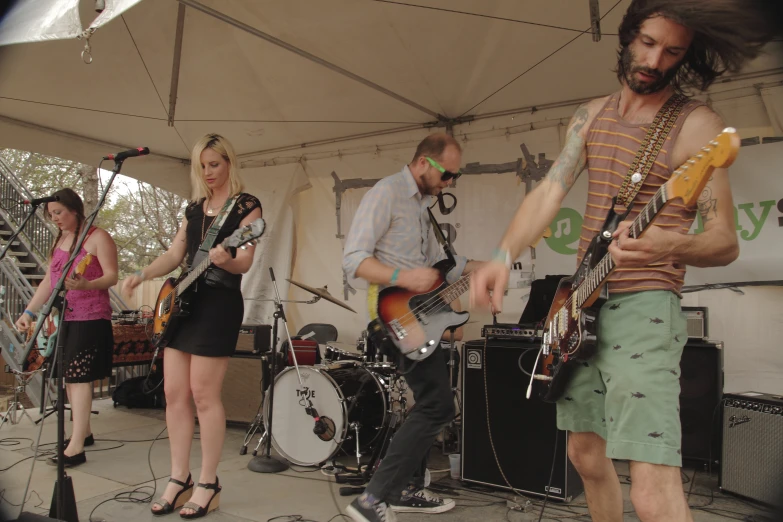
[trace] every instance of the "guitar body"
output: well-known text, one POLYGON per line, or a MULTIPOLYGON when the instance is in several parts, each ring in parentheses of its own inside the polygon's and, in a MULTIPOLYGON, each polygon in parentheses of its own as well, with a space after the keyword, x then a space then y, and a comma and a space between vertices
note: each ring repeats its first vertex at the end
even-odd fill
POLYGON ((53 308, 51 312, 44 320, 44 324, 39 333, 36 339, 38 350, 44 358, 48 357, 52 354, 57 342, 57 332, 59 328, 59 310, 53 308))
POLYGON ((601 287, 591 305, 584 308, 578 308, 571 313, 561 314, 560 310, 574 310, 567 303, 589 270, 589 260, 601 259, 590 252, 600 244, 594 239, 580 267, 573 276, 562 279, 558 285, 547 319, 547 325, 558 323, 558 329, 552 332, 550 353, 544 360, 542 373, 552 378, 541 390, 540 398, 546 402, 555 402, 561 397, 574 367, 578 364, 591 358, 595 353, 597 345, 596 330, 600 308, 609 297, 605 286, 601 287))
POLYGON ((413 360, 422 360, 429 356, 435 349, 447 329, 460 326, 469 320, 469 312, 457 312, 439 295, 448 285, 445 277, 448 261, 444 260, 433 266, 441 273, 430 290, 419 295, 403 288, 394 286, 381 290, 378 296, 378 317, 394 345, 407 357, 413 360))
POLYGON ((153 318, 153 334, 151 342, 157 348, 165 348, 168 344, 184 318, 190 314, 190 308, 196 293, 195 285, 193 285, 180 294, 177 290, 178 283, 187 276, 187 272, 178 278, 168 278, 161 287, 156 302, 153 318))
POLYGON ((543 363, 543 374, 551 378, 541 391, 540 398, 546 402, 555 402, 562 396, 573 369, 576 365, 589 359, 595 354, 597 347, 597 323, 600 309, 609 297, 607 288, 604 284, 596 290, 581 307, 574 306, 573 292, 589 277, 591 271, 607 253, 612 234, 626 217, 630 209, 621 215, 616 214, 612 207, 608 213, 601 230, 592 240, 579 267, 573 276, 562 279, 558 285, 546 322, 547 328, 545 332, 550 350, 543 363))

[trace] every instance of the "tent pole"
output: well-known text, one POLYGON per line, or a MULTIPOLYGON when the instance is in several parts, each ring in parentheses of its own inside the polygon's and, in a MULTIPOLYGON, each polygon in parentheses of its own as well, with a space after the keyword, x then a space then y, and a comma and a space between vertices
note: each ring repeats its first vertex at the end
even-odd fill
POLYGON ((179 4, 178 9, 177 21, 173 55, 173 60, 170 91, 169 98, 168 125, 174 127, 174 121, 176 104, 178 92, 178 84, 180 68, 183 35, 184 31, 185 13, 186 8, 184 4, 179 4))

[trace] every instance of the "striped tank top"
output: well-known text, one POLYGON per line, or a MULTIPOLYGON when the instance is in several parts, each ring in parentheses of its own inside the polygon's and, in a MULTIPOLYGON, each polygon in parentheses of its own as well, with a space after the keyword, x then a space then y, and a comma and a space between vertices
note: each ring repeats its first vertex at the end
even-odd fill
MULTIPOLYGON (((599 232, 611 206, 611 198, 617 194, 646 135, 650 124, 634 124, 623 120, 618 111, 620 92, 612 95, 593 121, 587 133, 587 163, 589 179, 587 204, 578 249, 578 260, 581 261, 591 240, 599 232)), ((684 282, 685 266, 669 262, 658 262, 643 268, 620 268, 615 270, 608 280, 609 293, 624 293, 648 290, 671 290, 679 295, 684 282)), ((670 156, 682 125, 689 114, 704 103, 696 100, 689 100, 683 108, 642 186, 634 200, 633 207, 627 219, 634 219, 660 187, 669 179, 672 173, 680 165, 673 165, 670 156)), ((680 200, 674 200, 657 218, 654 224, 667 230, 688 233, 697 211, 683 206, 680 200)))

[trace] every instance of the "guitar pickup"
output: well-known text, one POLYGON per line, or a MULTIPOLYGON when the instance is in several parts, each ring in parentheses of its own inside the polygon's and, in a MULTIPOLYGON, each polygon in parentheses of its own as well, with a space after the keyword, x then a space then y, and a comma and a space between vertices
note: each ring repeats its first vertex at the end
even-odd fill
POLYGON ((387 323, 397 338, 400 341, 407 336, 407 331, 397 319, 395 319, 387 323))

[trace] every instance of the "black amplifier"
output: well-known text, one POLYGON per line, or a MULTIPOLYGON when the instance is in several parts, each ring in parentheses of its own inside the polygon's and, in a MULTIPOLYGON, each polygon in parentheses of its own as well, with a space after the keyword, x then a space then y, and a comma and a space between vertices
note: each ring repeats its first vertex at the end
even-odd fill
POLYGON ((755 392, 744 392, 724 395, 722 430, 723 439, 720 480, 720 490, 770 504, 778 504, 782 499, 783 490, 783 397, 755 392))
POLYGON ((549 495, 549 499, 569 502, 583 491, 582 483, 567 455, 567 433, 556 428, 556 405, 539 400, 534 384, 534 393, 529 400, 525 398, 528 379, 524 372, 532 369, 540 344, 511 340, 488 339, 466 342, 463 346, 462 365, 463 389, 461 478, 465 481, 541 496, 549 495))

